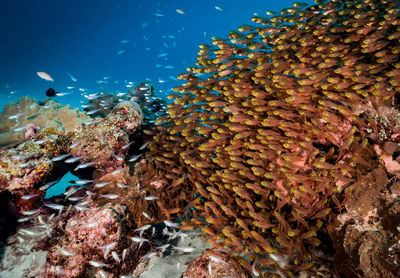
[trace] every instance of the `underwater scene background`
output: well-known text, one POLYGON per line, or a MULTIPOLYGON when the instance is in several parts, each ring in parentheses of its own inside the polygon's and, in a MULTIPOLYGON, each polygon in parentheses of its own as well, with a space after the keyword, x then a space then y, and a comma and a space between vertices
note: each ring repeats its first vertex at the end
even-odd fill
POLYGON ((0 173, 0 278, 33 277, 69 277, 234 278, 269 277, 400 277, 400 5, 397 0, 317 0, 305 2, 283 1, 220 1, 32 1, 4 2, 0 4, 0 25, 3 31, 0 49, 0 173))
POLYGON ((291 5, 292 1, 261 1, 253 0, 246 3, 242 1, 109 1, 29 1, 24 0, 19 2, 1 2, 1 26, 3 37, 0 46, 0 58, 2 62, 0 92, 2 96, 0 103, 0 110, 9 102, 18 100, 22 95, 30 95, 38 100, 44 100, 47 87, 53 87, 61 93, 71 92, 72 94, 57 98, 60 103, 78 107, 82 104, 78 101, 88 101, 81 95, 93 93, 103 90, 114 93, 125 92, 130 81, 136 84, 148 79, 154 83, 156 95, 165 98, 172 88, 180 84, 175 78, 195 62, 199 44, 211 43, 211 36, 225 36, 232 30, 243 24, 248 24, 255 13, 263 15, 267 9, 278 11, 291 5), (55 81, 54 85, 39 78, 35 72, 47 72, 55 81), (70 80, 69 72, 77 81, 70 80), (178 13, 177 9, 183 10, 184 14, 178 13))

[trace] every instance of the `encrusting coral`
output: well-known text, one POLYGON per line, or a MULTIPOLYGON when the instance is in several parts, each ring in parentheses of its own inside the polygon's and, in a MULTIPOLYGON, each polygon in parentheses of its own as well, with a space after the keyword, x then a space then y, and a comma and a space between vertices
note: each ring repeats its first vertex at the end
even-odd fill
POLYGON ((178 92, 169 96, 176 101, 168 106, 168 115, 159 119, 157 129, 146 132, 154 136, 143 182, 151 195, 160 197, 158 203, 167 217, 180 216, 184 228, 202 228, 212 245, 217 248, 228 247, 232 252, 250 252, 250 262, 238 259, 249 271, 259 271, 259 267, 272 267, 291 277, 302 271, 318 272, 318 258, 311 251, 322 243, 316 235, 324 230, 326 221, 332 210, 342 206, 336 194, 360 175, 374 167, 372 146, 367 137, 369 132, 380 133, 373 119, 365 112, 391 102, 400 88, 399 40, 400 36, 399 2, 386 0, 348 1, 319 1, 306 9, 306 4, 295 2, 294 7, 285 9, 278 13, 268 11, 269 18, 255 17, 251 19, 259 26, 242 25, 225 39, 213 37, 213 45, 200 45, 197 67, 188 68, 188 72, 178 77, 187 82, 174 90, 178 92), (277 258, 288 255, 287 265, 279 264, 277 258))

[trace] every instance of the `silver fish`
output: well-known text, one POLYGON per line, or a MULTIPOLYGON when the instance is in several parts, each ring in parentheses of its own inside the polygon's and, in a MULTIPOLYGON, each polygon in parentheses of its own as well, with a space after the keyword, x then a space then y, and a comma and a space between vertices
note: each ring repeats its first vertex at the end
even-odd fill
POLYGON ((117 194, 102 194, 104 195, 100 195, 100 197, 110 199, 116 199, 120 196, 117 194))
POLYGON ((34 218, 29 216, 27 217, 19 218, 17 221, 20 223, 26 222, 34 218))
POLYGON ((63 154, 58 156, 57 156, 50 160, 54 162, 56 161, 60 161, 63 160, 72 154, 63 154))
POLYGON ((66 256, 75 256, 75 254, 65 249, 62 249, 61 251, 61 255, 62 254, 66 256))
POLYGON ((78 161, 83 158, 83 156, 79 156, 77 157, 73 157, 66 160, 65 159, 65 163, 73 163, 78 161))
POLYGON ((109 181, 107 181, 105 182, 96 183, 94 186, 98 188, 101 188, 113 182, 109 181))
POLYGON ((41 211, 38 209, 35 210, 25 211, 22 212, 23 216, 24 215, 30 216, 35 214, 41 211))
POLYGON ((89 261, 89 264, 95 267, 100 267, 98 268, 104 267, 108 267, 108 264, 105 264, 101 262, 95 261, 89 261))
POLYGON ((118 255, 115 251, 112 251, 111 253, 113 258, 115 258, 113 259, 119 263, 121 263, 121 261, 118 255))
POLYGON ((69 197, 68 200, 73 201, 71 202, 79 201, 85 198, 86 197, 69 197))
POLYGON ((57 180, 55 181, 49 182, 44 185, 38 189, 42 191, 45 190, 46 190, 51 186, 57 183, 59 181, 57 180))
POLYGON ((30 229, 22 228, 18 230, 18 234, 19 233, 23 235, 34 237, 36 237, 41 235, 43 234, 36 231, 30 229))
POLYGON ((121 183, 117 183, 117 186, 122 189, 129 187, 128 186, 121 183))
POLYGON ((76 205, 73 207, 79 211, 85 211, 89 210, 89 208, 76 205))
POLYGON ((149 201, 160 199, 158 197, 152 196, 148 196, 143 198, 146 200, 149 201))
POLYGON ((26 200, 32 199, 33 198, 39 196, 39 194, 29 194, 31 195, 26 195, 21 197, 21 199, 26 200))
POLYGON ((134 143, 134 141, 132 141, 126 144, 122 147, 121 146, 121 150, 122 148, 123 150, 128 148, 130 145, 134 143))
POLYGON ((35 144, 39 145, 44 143, 48 141, 50 141, 50 139, 46 138, 45 139, 34 141, 35 144))
POLYGON ((82 140, 79 141, 75 143, 70 146, 70 149, 72 149, 78 146, 82 140))
POLYGON ((76 184, 85 185, 86 184, 94 182, 92 181, 94 180, 90 180, 82 179, 83 180, 75 181, 76 184))
POLYGON ((52 209, 61 211, 64 207, 63 205, 57 204, 49 203, 44 205, 52 209))
POLYGON ((82 163, 77 166, 74 170, 74 171, 78 171, 76 170, 81 169, 89 167, 95 164, 95 162, 85 162, 87 163, 82 163))
POLYGON ((20 112, 22 113, 15 114, 8 117, 10 119, 16 119, 23 115, 25 112, 20 112))
POLYGON ((152 220, 152 219, 146 212, 142 212, 142 213, 147 219, 152 220))
POLYGON ((131 240, 138 243, 149 242, 149 240, 141 237, 131 237, 131 240))
POLYGON ((113 242, 99 247, 98 248, 102 250, 109 250, 114 248, 117 244, 117 242, 113 242))
POLYGON ((100 224, 97 220, 96 222, 90 223, 80 226, 80 228, 84 229, 87 228, 93 228, 99 225, 100 224))
POLYGON ((113 154, 112 156, 119 161, 124 161, 124 158, 120 156, 113 154))
POLYGON ((152 226, 148 224, 143 226, 142 226, 134 230, 134 232, 139 231, 144 231, 150 228, 152 226))
POLYGON ((86 112, 88 115, 91 115, 96 113, 100 111, 100 109, 97 109, 93 110, 86 112))
POLYGON ((194 251, 196 249, 192 247, 182 247, 172 246, 174 249, 182 252, 189 253, 194 251))
POLYGON ((166 220, 163 222, 167 225, 166 226, 173 228, 178 228, 178 224, 172 222, 168 220, 166 220))
POLYGON ((147 141, 149 142, 145 142, 139 149, 140 150, 142 150, 146 148, 151 142, 152 141, 147 141))
POLYGON ((122 168, 115 170, 109 174, 115 175, 123 171, 124 169, 125 168, 122 168))
POLYGON ((129 162, 133 162, 139 159, 143 154, 139 154, 139 155, 132 156, 129 160, 129 162))

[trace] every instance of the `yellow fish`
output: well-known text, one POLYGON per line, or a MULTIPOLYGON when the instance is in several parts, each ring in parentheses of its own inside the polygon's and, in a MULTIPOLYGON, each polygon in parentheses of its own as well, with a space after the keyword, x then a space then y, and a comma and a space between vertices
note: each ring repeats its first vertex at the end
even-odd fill
POLYGON ((37 72, 37 75, 41 78, 47 81, 49 81, 54 82, 54 81, 50 75, 45 72, 37 72))

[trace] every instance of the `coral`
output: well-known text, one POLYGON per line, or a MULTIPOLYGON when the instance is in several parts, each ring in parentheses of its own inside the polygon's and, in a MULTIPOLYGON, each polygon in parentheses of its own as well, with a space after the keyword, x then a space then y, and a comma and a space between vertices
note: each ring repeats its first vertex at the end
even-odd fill
POLYGON ((78 108, 73 109, 69 104, 64 106, 55 101, 47 98, 44 103, 39 103, 33 98, 29 96, 24 96, 19 99, 17 103, 10 103, 5 106, 3 112, 0 113, 0 146, 6 146, 19 144, 25 140, 25 135, 26 127, 31 124, 42 129, 49 127, 53 127, 60 134, 64 134, 81 126, 81 124, 91 118, 84 113, 80 112, 78 108))
POLYGON ((397 29, 400 24, 397 1, 365 1, 325 1, 306 8, 298 4, 270 18, 253 17, 258 26, 245 25, 229 34, 227 39, 213 37, 213 46, 200 45, 197 67, 188 68, 189 72, 178 76, 187 83, 176 88, 177 93, 168 96, 176 101, 168 106, 168 115, 159 119, 160 128, 146 132, 155 136, 145 169, 148 173, 143 182, 151 194, 160 197, 161 210, 169 217, 178 216, 185 220, 182 224, 186 228, 201 228, 214 247, 231 249, 231 254, 243 251, 250 253, 251 262, 240 261, 251 272, 250 265, 256 260, 257 265, 281 268, 271 257, 289 255, 288 263, 280 269, 285 275, 292 276, 302 271, 316 272, 319 265, 314 250, 328 244, 319 239, 326 231, 326 224, 331 213, 341 205, 336 195, 358 177, 376 166, 372 145, 366 137, 372 132, 380 134, 374 118, 368 116, 367 110, 375 110, 392 100, 395 91, 400 89, 398 65, 399 50, 397 29))
POLYGON ((130 101, 120 103, 113 108, 112 112, 103 119, 96 118, 93 123, 82 126, 75 131, 75 135, 71 143, 73 147, 68 151, 75 156, 83 156, 83 161, 95 161, 94 167, 101 169, 114 169, 122 165, 123 161, 117 159, 114 155, 125 157, 127 151, 121 148, 129 142, 129 135, 133 133, 141 124, 143 117, 142 113, 138 105, 134 102, 130 101))
POLYGON ((399 237, 400 213, 400 204, 397 195, 398 182, 391 184, 384 169, 380 167, 361 177, 354 183, 345 190, 343 204, 347 210, 339 214, 335 214, 334 220, 329 224, 328 229, 336 250, 335 259, 335 267, 338 273, 346 277, 398 277, 400 274, 396 259, 400 254, 397 247, 399 237))
POLYGON ((187 270, 183 275, 185 277, 195 277, 199 278, 218 277, 225 277, 227 276, 237 278, 245 278, 247 277, 241 267, 237 265, 225 254, 221 252, 207 251, 197 258, 190 263, 187 270))
MULTIPOLYGON (((121 259, 124 248, 131 252, 137 248, 137 244, 131 241, 126 240, 125 233, 130 230, 126 227, 127 221, 125 209, 119 205, 113 205, 109 204, 100 208, 92 207, 88 210, 65 216, 56 218, 53 225, 54 231, 58 236, 57 242, 53 242, 50 247, 46 267, 46 277, 56 277, 56 266, 62 266, 61 271, 68 277, 78 277, 87 276, 92 267, 89 266, 89 261, 97 261, 106 263, 108 266, 104 270, 108 272, 116 273, 120 272, 121 265, 113 259, 112 251, 116 251, 121 259), (63 249, 75 255, 69 256, 62 253, 63 249), (114 244, 108 250, 101 246, 106 246, 110 244, 114 244), (84 226, 88 224, 94 224, 88 227, 84 226)), ((136 259, 138 262, 138 257, 132 256, 126 256, 126 265, 132 265, 131 261, 136 259)), ((145 243, 143 248, 148 249, 145 243)))

